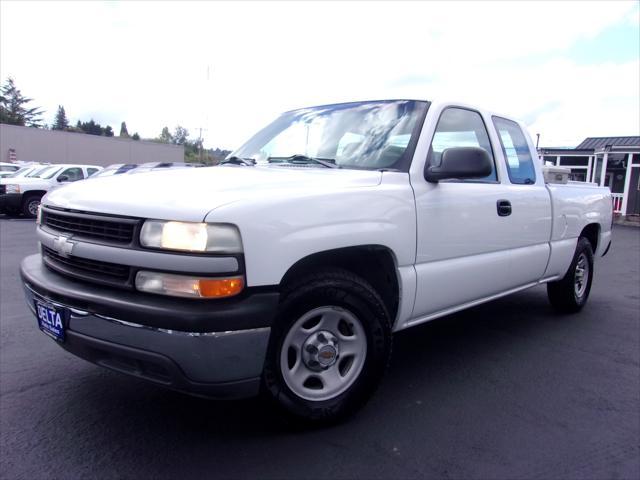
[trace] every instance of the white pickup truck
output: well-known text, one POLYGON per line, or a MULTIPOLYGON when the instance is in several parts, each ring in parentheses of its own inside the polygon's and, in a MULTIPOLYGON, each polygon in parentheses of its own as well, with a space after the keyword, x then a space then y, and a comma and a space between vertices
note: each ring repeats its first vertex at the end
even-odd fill
POLYGON ((39 327, 65 349, 94 363, 178 390, 219 398, 250 396, 262 392, 282 410, 297 419, 317 423, 341 419, 362 405, 379 383, 391 356, 391 333, 546 282, 551 303, 562 312, 578 312, 587 302, 594 271, 594 258, 605 255, 611 244, 612 208, 609 190, 589 184, 546 184, 530 137, 519 122, 468 105, 408 100, 388 100, 329 105, 286 112, 254 136, 220 166, 100 178, 54 191, 44 197, 36 229, 42 253, 25 258, 20 269, 29 306, 37 317, 39 327))
POLYGON ((41 171, 36 175, 12 178, 7 178, 0 180, 0 213, 21 214, 28 218, 35 218, 42 197, 49 191, 72 182, 87 178, 99 171, 103 168, 92 165, 55 164, 41 171))

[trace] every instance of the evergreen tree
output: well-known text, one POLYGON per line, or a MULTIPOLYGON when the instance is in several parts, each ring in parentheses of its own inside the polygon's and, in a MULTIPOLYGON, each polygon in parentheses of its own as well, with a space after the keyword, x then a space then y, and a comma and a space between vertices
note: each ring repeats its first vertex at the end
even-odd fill
POLYGON ((0 89, 0 123, 4 123, 23 126, 40 127, 42 120, 41 116, 43 112, 37 107, 27 108, 27 104, 31 102, 32 98, 24 97, 21 92, 16 86, 12 78, 8 77, 5 83, 0 89))
POLYGON ((189 134, 188 130, 183 127, 179 125, 175 127, 175 128, 173 136, 173 142, 171 143, 174 143, 178 145, 184 145, 187 141, 189 134))
POLYGON ((87 134, 96 135, 100 136, 104 134, 104 130, 99 123, 97 123, 92 119, 88 122, 82 122, 78 121, 77 127, 87 134))
POLYGON ((173 137, 169 131, 168 127, 165 126, 162 130, 161 134, 159 138, 159 141, 163 143, 173 143, 173 137))
POLYGON ((123 121, 121 124, 120 132, 119 136, 125 138, 129 138, 129 136, 126 125, 126 122, 123 121))
POLYGON ((52 130, 66 130, 69 126, 68 119, 67 119, 65 110, 63 106, 59 105, 54 124, 52 127, 52 130))
POLYGON ((131 138, 134 140, 140 140, 140 137, 138 133, 136 131, 132 136, 131 138))
POLYGON ((103 130, 103 132, 104 136, 109 137, 113 137, 114 135, 114 133, 112 127, 109 125, 107 125, 103 130))

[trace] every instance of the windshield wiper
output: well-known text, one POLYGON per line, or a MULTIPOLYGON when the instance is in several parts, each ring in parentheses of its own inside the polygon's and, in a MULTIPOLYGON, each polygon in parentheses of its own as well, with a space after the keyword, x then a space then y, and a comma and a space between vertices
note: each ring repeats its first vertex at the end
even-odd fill
POLYGON ((235 156, 232 156, 220 162, 220 165, 227 164, 232 164, 248 166, 255 166, 256 163, 254 159, 250 158, 243 158, 235 156))
POLYGON ((269 157, 268 159, 269 163, 274 163, 285 162, 295 164, 301 164, 316 163, 325 167, 330 168, 342 168, 336 164, 334 159, 326 159, 311 157, 305 155, 299 154, 295 154, 288 157, 269 157))

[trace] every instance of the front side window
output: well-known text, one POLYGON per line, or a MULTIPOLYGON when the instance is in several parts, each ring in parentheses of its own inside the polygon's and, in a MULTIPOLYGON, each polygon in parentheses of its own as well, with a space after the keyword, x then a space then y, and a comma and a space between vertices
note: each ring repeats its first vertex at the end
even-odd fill
POLYGON ((65 176, 67 177, 67 181, 71 182, 83 179, 84 177, 83 173, 81 168, 77 167, 72 167, 64 170, 60 175, 60 177, 65 176))
POLYGON ((496 182, 497 178, 492 148, 486 128, 481 116, 478 112, 461 108, 451 107, 444 110, 439 119, 429 153, 428 163, 433 166, 440 165, 442 153, 446 148, 465 147, 478 147, 486 150, 492 161, 492 173, 486 177, 477 179, 465 180, 471 182, 496 182))
POLYGON ((259 164, 303 164, 307 166, 319 166, 311 158, 333 163, 340 167, 372 170, 384 168, 408 169, 411 140, 418 138, 420 124, 428 104, 424 102, 399 100, 391 101, 363 102, 315 107, 285 113, 251 139, 230 156, 246 159, 252 159, 259 164))
POLYGON ((499 136, 503 153, 506 161, 509 178, 513 184, 534 184, 536 178, 534 162, 529 149, 525 136, 520 127, 516 122, 499 117, 493 117, 494 124, 499 136))
POLYGON ((89 168, 87 169, 88 177, 89 177, 93 175, 100 170, 96 168, 89 168))

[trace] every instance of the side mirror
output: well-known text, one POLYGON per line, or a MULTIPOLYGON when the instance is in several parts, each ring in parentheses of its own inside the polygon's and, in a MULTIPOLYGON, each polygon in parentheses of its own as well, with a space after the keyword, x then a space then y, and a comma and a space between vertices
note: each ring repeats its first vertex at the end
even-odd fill
POLYGON ((64 175, 60 175, 57 179, 58 182, 68 182, 70 180, 68 176, 64 175))
POLYGON ((429 182, 437 183, 439 180, 450 179, 461 179, 482 178, 491 174, 492 170, 492 162, 490 157, 486 150, 478 147, 457 147, 445 149, 442 153, 440 165, 429 165, 425 170, 425 179, 429 182))

